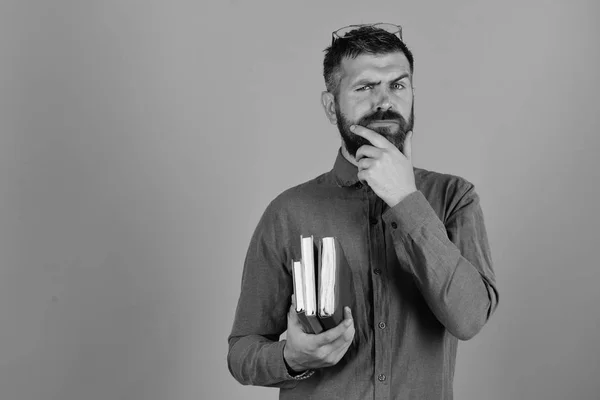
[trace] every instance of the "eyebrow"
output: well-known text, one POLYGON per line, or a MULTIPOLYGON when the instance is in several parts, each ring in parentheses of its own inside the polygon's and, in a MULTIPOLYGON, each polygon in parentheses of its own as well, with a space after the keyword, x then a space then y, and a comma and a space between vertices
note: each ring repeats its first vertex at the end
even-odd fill
MULTIPOLYGON (((381 81, 377 81, 377 82, 364 78, 363 78, 352 84, 352 86, 373 85, 377 85, 381 83, 381 81)), ((402 73, 402 74, 390 82, 393 84, 405 78, 409 78, 411 76, 407 73, 402 73)))
POLYGON ((394 83, 395 83, 403 79, 408 78, 411 76, 407 73, 404 73, 402 74, 391 82, 394 83))

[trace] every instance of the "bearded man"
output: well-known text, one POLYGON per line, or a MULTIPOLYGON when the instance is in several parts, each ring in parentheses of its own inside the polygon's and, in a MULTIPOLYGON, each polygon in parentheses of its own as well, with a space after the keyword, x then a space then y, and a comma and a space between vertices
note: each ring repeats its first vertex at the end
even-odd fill
POLYGON ((401 27, 389 24, 371 24, 346 27, 336 31, 324 57, 324 76, 327 90, 322 93, 322 104, 329 121, 339 127, 342 143, 332 170, 282 193, 268 205, 252 237, 245 261, 240 296, 229 341, 228 365, 233 377, 243 384, 279 387, 281 399, 342 399, 346 400, 385 399, 452 399, 455 364, 458 340, 468 340, 480 331, 498 306, 498 294, 480 202, 472 184, 461 177, 426 170, 412 166, 412 142, 414 118, 413 55, 402 40, 401 27), (305 333, 290 298, 293 292, 291 269, 292 260, 300 260, 300 235, 312 235, 317 239, 328 236, 337 237, 348 261, 354 284, 354 304, 344 310, 344 319, 338 326, 318 334, 305 333), (287 330, 286 340, 279 340, 281 334, 287 330))

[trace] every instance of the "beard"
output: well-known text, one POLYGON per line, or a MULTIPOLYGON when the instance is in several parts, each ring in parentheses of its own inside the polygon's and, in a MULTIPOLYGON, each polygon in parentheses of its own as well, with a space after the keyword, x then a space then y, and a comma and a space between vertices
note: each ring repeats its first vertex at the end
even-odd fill
POLYGON ((403 153, 403 146, 407 133, 413 129, 414 121, 414 101, 411 107, 411 112, 408 121, 401 115, 395 111, 391 110, 383 111, 378 111, 369 115, 364 116, 355 122, 349 121, 341 111, 337 99, 335 103, 335 108, 337 120, 337 125, 346 149, 351 156, 355 157, 358 149, 364 145, 372 145, 368 140, 351 132, 350 125, 360 125, 376 132, 384 137, 403 153), (380 127, 367 128, 370 123, 383 120, 398 122, 398 126, 395 132, 386 126, 380 127))

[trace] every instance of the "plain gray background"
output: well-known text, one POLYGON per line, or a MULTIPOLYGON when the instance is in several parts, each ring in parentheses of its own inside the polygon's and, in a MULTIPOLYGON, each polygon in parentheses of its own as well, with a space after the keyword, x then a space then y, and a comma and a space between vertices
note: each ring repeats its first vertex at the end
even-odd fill
POLYGON ((600 370, 599 217, 600 50, 597 1, 503 1, 271 2, 133 1, 3 1, 0 5, 0 398, 9 400, 204 399, 276 399, 278 390, 240 386, 229 374, 226 364, 227 342, 239 291, 243 260, 253 229, 269 201, 281 191, 331 169, 339 144, 337 129, 329 124, 320 106, 322 51, 330 42, 330 31, 349 24, 382 21, 403 24, 405 40, 415 53, 416 120, 413 150, 416 166, 462 176, 475 183, 484 210, 500 292, 498 313, 477 337, 460 345, 454 391, 458 400, 598 399, 600 370))

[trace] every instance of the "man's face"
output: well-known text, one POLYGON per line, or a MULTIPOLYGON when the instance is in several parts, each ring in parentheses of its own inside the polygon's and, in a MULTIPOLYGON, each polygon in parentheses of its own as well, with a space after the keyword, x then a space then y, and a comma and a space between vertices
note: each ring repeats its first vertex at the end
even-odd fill
POLYGON ((345 58, 341 65, 341 77, 338 93, 335 99, 335 110, 337 121, 337 125, 348 153, 354 157, 358 148, 365 144, 370 144, 367 140, 351 132, 349 128, 354 124, 366 127, 382 135, 402 151, 404 140, 408 131, 412 131, 414 120, 412 78, 408 60, 402 52, 383 55, 361 55, 354 59, 345 58))

